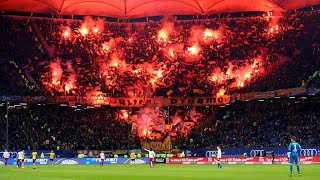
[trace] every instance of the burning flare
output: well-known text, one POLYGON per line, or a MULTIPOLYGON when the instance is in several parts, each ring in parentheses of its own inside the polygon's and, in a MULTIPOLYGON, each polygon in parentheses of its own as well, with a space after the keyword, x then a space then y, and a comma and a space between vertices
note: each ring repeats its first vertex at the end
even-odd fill
POLYGON ((200 48, 198 45, 193 45, 193 46, 188 48, 189 55, 190 54, 195 56, 198 55, 201 49, 200 48))

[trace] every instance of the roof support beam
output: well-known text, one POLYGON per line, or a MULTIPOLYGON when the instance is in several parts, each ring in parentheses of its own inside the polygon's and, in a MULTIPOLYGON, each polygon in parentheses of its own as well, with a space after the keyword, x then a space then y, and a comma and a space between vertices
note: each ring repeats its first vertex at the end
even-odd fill
POLYGON ((284 0, 280 5, 280 6, 284 6, 282 5, 288 1, 289 0, 284 0))
POLYGON ((124 13, 126 17, 127 15, 127 0, 124 0, 124 4, 125 12, 124 13))
POLYGON ((286 10, 282 7, 282 4, 287 0, 285 0, 280 4, 276 2, 273 0, 267 0, 270 2, 276 5, 282 9, 286 10))
POLYGON ((65 0, 63 0, 60 7, 59 12, 60 13, 61 13, 65 0))
POLYGON ((202 14, 205 14, 205 12, 201 6, 198 2, 197 0, 194 0, 198 6, 200 11, 201 11, 202 14))

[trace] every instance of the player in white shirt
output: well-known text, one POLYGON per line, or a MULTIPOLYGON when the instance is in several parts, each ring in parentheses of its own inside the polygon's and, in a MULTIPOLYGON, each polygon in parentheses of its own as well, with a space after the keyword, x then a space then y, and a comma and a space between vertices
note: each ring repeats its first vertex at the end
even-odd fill
POLYGON ((101 151, 100 156, 100 166, 103 166, 105 158, 105 155, 103 151, 101 151))
POLYGON ((149 154, 150 168, 154 167, 154 164, 155 160, 154 162, 155 154, 155 153, 152 149, 152 148, 149 150, 146 149, 144 150, 148 151, 149 154))
POLYGON ((24 155, 24 152, 23 151, 19 151, 18 153, 17 162, 17 168, 21 168, 22 164, 22 160, 24 155))
POLYGON ((220 160, 222 156, 222 154, 220 146, 217 146, 217 157, 216 155, 217 160, 218 168, 222 168, 222 166, 220 160))
POLYGON ((10 156, 9 152, 5 149, 3 155, 3 157, 5 162, 5 166, 6 168, 8 164, 8 160, 10 156))

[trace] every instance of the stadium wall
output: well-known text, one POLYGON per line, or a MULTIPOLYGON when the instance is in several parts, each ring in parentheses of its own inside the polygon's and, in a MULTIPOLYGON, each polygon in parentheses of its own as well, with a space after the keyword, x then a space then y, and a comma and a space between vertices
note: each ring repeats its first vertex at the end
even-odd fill
MULTIPOLYGON (((80 164, 85 165, 96 164, 98 165, 100 163, 100 159, 98 158, 55 158, 54 160, 54 164, 73 165, 80 164)), ((130 159, 128 158, 106 158, 104 162, 104 164, 128 164, 130 163, 130 159)), ((46 165, 50 164, 50 159, 46 158, 42 159, 37 159, 36 162, 37 165, 46 165)), ((141 159, 136 159, 136 164, 145 164, 149 163, 149 159, 147 158, 139 158, 141 159)), ((8 163, 10 165, 15 165, 17 161, 17 159, 15 158, 9 158, 8 163)), ((28 158, 24 160, 25 165, 32 165, 32 162, 33 160, 29 158, 28 158)), ((0 165, 4 165, 4 163, 3 159, 0 159, 0 165)))
MULTIPOLYGON (((224 157, 220 159, 220 162, 224 164, 273 164, 271 163, 278 164, 289 164, 287 156, 280 156, 275 158, 273 162, 272 157, 224 157)), ((167 164, 216 164, 216 159, 214 158, 201 157, 201 158, 192 157, 190 158, 167 158, 166 161, 167 164)), ((320 156, 318 156, 308 157, 304 156, 299 158, 300 163, 303 164, 320 164, 320 156)))

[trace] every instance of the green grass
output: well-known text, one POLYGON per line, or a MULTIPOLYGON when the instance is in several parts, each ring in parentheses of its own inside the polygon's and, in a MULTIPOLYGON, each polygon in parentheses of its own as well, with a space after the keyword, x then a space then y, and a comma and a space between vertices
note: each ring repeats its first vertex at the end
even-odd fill
POLYGON ((218 179, 227 180, 231 179, 242 180, 253 180, 255 179, 260 180, 264 179, 269 180, 294 179, 305 180, 320 180, 320 165, 301 165, 302 172, 302 176, 299 178, 295 169, 293 177, 289 177, 289 165, 224 165, 222 169, 217 169, 216 165, 177 165, 157 164, 156 168, 150 169, 148 165, 138 165, 134 166, 126 165, 105 165, 103 168, 96 165, 56 165, 52 166, 42 165, 38 165, 36 169, 32 169, 32 166, 27 166, 23 169, 18 169, 14 166, 0 167, 0 180, 88 180, 123 180, 140 180, 144 179, 153 180, 194 179, 218 179))

